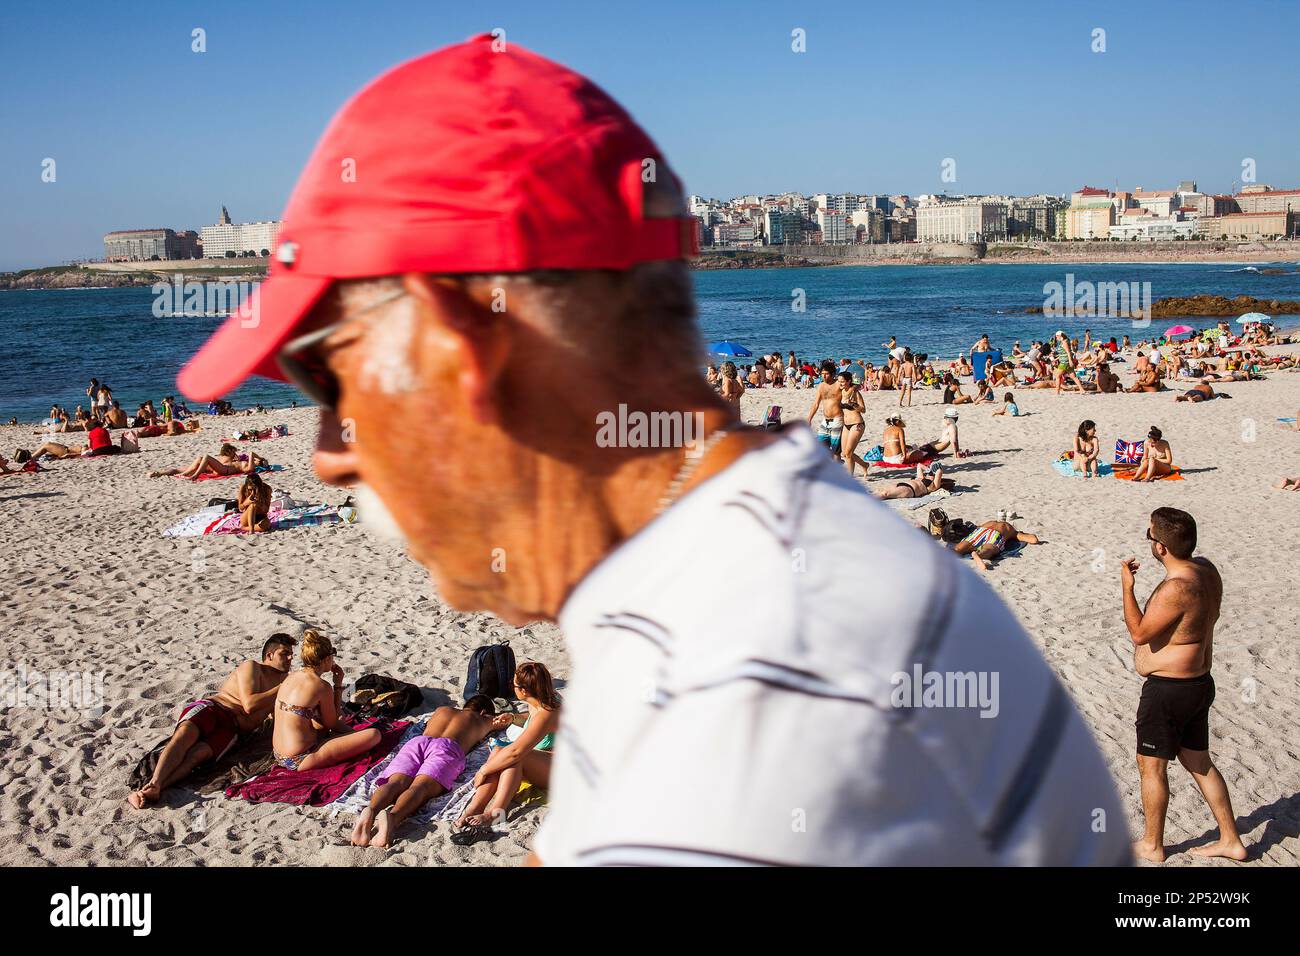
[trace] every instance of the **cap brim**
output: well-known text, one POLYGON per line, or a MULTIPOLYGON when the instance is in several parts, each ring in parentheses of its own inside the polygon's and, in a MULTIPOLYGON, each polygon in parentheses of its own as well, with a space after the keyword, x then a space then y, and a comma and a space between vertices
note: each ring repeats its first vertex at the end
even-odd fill
POLYGON ((330 286, 332 279, 312 276, 277 275, 262 282, 254 292, 207 341, 178 374, 177 385, 181 392, 195 402, 208 402, 223 396, 254 374, 284 381, 284 377, 275 360, 275 353, 330 286))

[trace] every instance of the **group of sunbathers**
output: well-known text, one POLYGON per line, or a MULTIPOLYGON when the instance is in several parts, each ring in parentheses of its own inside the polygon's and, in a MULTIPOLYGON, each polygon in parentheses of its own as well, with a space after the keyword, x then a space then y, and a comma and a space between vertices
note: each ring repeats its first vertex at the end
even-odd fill
MULTIPOLYGON (((354 760, 379 746, 383 736, 375 726, 355 729, 346 720, 343 693, 345 675, 332 641, 317 630, 303 631, 300 670, 291 670, 296 642, 288 633, 274 633, 263 645, 260 661, 244 661, 213 694, 183 705, 173 734, 162 750, 148 782, 126 798, 138 810, 158 802, 163 792, 200 767, 220 760, 272 718, 271 755, 276 765, 294 773, 319 770, 354 760)), ((517 716, 512 710, 497 715, 493 700, 482 694, 471 696, 462 707, 441 706, 430 715, 422 733, 401 746, 376 782, 376 789, 350 836, 354 846, 389 846, 398 827, 428 801, 453 789, 464 769, 467 755, 486 739, 505 733, 508 742, 492 739, 492 753, 473 779, 473 793, 457 820, 457 842, 471 842, 487 835, 493 823, 501 821, 523 782, 545 788, 550 778, 551 753, 559 723, 560 701, 546 666, 526 661, 513 674, 513 694, 527 705, 527 719, 513 737, 509 731, 517 716)))

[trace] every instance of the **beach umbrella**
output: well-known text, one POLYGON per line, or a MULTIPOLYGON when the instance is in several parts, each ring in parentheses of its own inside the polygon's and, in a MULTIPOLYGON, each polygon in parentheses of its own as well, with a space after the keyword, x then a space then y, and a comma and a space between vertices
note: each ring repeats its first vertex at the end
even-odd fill
POLYGON ((1167 329, 1164 334, 1168 338, 1194 331, 1193 327, 1185 325, 1177 325, 1167 329))
POLYGON ((1271 316, 1261 313, 1253 312, 1241 315, 1238 319, 1238 323, 1245 324, 1253 322, 1270 322, 1271 316))
POLYGON ((744 346, 734 342, 728 341, 712 342, 708 347, 710 354, 738 357, 752 357, 753 353, 744 346))

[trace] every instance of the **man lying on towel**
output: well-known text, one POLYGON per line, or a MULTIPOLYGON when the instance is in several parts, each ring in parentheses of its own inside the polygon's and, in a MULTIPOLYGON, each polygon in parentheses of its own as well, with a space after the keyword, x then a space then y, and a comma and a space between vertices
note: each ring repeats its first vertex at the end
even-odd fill
POLYGON ((1004 520, 991 520, 981 525, 954 546, 954 553, 960 556, 970 554, 974 563, 982 570, 988 570, 988 566, 1014 544, 1038 544, 1042 543, 1035 534, 1019 531, 1011 524, 1004 520))
POLYGON ((360 816, 352 832, 351 843, 357 846, 387 847, 398 827, 429 800, 452 789, 454 782, 464 769, 466 755, 489 735, 503 730, 513 721, 510 712, 496 717, 492 700, 481 694, 470 697, 463 709, 446 706, 438 708, 428 719, 423 735, 413 738, 402 747, 377 782, 377 787, 366 810, 360 816))
POLYGON ((182 708, 176 729, 160 756, 150 781, 127 798, 131 806, 139 810, 159 799, 163 790, 179 782, 200 765, 220 759, 234 747, 240 736, 256 730, 271 712, 280 684, 291 669, 295 640, 286 634, 272 634, 263 646, 261 662, 246 660, 224 681, 217 693, 207 698, 191 701, 182 708))

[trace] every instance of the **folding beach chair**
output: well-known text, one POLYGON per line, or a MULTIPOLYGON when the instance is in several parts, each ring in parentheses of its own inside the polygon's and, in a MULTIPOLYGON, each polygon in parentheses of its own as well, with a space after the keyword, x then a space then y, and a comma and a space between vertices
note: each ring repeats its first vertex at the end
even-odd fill
POLYGON ((764 413, 763 426, 766 429, 781 428, 782 407, 778 405, 768 405, 764 413))

